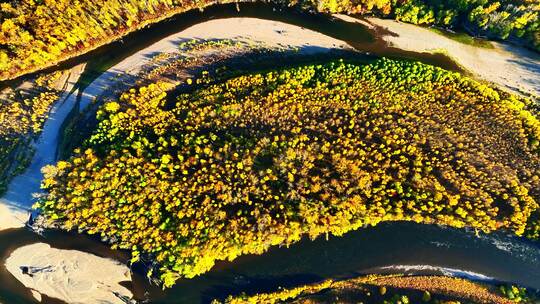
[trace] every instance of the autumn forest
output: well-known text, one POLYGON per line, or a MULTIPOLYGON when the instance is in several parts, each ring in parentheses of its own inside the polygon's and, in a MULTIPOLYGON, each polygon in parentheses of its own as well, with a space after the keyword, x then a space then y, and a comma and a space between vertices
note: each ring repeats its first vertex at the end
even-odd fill
POLYGON ((166 0, 13 0, 0 3, 0 226, 0 279, 7 282, 0 290, 0 303, 229 303, 536 303, 539 298, 540 178, 540 3, 536 0, 327 0, 273 1, 249 6, 265 12, 256 17, 242 15, 242 3, 166 0), (202 18, 184 23, 176 33, 148 38, 196 9, 202 18), (211 15, 224 6, 236 10, 219 17, 211 15))

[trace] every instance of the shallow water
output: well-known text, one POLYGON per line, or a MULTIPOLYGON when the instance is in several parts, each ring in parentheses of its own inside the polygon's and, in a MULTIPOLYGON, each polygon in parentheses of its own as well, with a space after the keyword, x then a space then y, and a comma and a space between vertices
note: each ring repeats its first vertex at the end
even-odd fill
MULTIPOLYGON (((273 290, 280 286, 287 286, 318 281, 330 277, 346 277, 363 273, 390 273, 395 272, 448 274, 512 282, 535 288, 540 288, 540 245, 502 234, 482 235, 478 237, 470 231, 400 222, 390 223, 349 233, 342 237, 332 237, 327 241, 323 238, 313 241, 305 240, 288 248, 272 248, 267 254, 260 256, 244 256, 231 263, 221 262, 209 273, 191 280, 181 280, 175 288, 163 292, 157 287, 148 285, 137 265, 133 283, 128 284, 139 299, 149 299, 151 303, 206 303, 213 299, 244 291, 248 292, 273 290)), ((414 59, 454 70, 460 69, 452 60, 441 54, 435 55, 405 51, 389 47, 381 40, 381 35, 389 34, 381 30, 373 31, 362 25, 338 20, 322 15, 306 15, 293 10, 284 10, 265 4, 241 4, 239 13, 234 4, 211 7, 202 12, 191 11, 129 35, 121 41, 108 45, 64 63, 60 67, 69 67, 81 62, 90 61, 76 89, 83 91, 86 86, 97 79, 103 72, 123 59, 163 38, 197 23, 216 18, 251 17, 280 21, 308 28, 347 42, 358 50, 380 56, 414 59)), ((40 236, 24 229, 0 232, 0 257, 3 261, 14 248, 36 242, 46 242, 57 248, 81 250, 127 262, 129 253, 111 250, 104 244, 90 237, 68 233, 51 231, 40 236)), ((0 270, 0 303, 33 303, 30 292, 5 271, 1 262, 0 270)), ((52 303, 49 298, 44 303, 52 303)))

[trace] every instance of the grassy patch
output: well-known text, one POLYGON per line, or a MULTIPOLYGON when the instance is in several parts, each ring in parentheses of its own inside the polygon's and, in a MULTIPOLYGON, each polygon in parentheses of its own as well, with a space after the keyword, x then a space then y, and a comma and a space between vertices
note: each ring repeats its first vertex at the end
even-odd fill
POLYGON ((461 32, 452 32, 444 30, 434 27, 427 28, 431 31, 444 36, 455 41, 472 46, 485 48, 490 49, 494 48, 493 44, 488 40, 476 38, 469 35, 469 34, 461 32))

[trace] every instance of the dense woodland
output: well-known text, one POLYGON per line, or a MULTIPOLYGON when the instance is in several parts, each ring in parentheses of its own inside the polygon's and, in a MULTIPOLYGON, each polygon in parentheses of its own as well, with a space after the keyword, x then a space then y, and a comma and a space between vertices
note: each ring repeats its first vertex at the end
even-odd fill
MULTIPOLYGON (((0 3, 0 79, 11 78, 22 73, 41 68, 120 37, 129 31, 178 12, 215 3, 213 1, 165 0, 12 0, 0 3)), ((495 38, 519 40, 538 51, 540 44, 540 20, 538 16, 540 8, 540 0, 452 0, 446 1, 436 0, 273 0, 279 4, 292 5, 297 3, 300 7, 323 12, 371 13, 381 16, 395 18, 405 22, 428 25, 435 24, 447 27, 457 27, 495 38)))
MULTIPOLYGON (((171 286, 180 277, 192 277, 208 271, 217 260, 230 260, 247 253, 261 254, 273 245, 292 244, 307 235, 312 238, 330 233, 335 235, 384 221, 404 220, 461 227, 467 226, 487 232, 502 229, 537 239, 540 231, 539 205, 540 199, 540 122, 527 109, 529 102, 455 73, 419 63, 382 59, 366 65, 337 62, 245 75, 202 87, 175 97, 166 95, 167 85, 158 83, 125 92, 118 101, 106 102, 98 112, 99 125, 83 149, 77 150, 72 158, 44 168, 43 186, 49 194, 36 205, 50 220, 64 227, 102 236, 116 247, 132 250, 134 263, 142 257, 156 260, 159 265, 149 273, 159 275, 165 286, 171 286)), ((186 86, 196 86, 197 81, 188 80, 186 86)))

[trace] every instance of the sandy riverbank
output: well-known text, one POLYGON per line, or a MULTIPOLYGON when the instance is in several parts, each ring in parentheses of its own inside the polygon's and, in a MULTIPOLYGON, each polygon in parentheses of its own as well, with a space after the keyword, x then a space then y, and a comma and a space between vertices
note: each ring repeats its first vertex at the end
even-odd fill
POLYGON ((59 137, 58 133, 65 118, 71 110, 75 103, 74 100, 69 101, 69 93, 78 80, 84 68, 84 65, 78 65, 70 70, 63 79, 59 81, 57 89, 63 89, 64 93, 59 100, 55 102, 50 111, 49 116, 38 139, 34 144, 36 151, 28 168, 21 174, 12 179, 4 196, 0 198, 0 231, 6 229, 24 227, 29 217, 29 211, 33 203, 33 194, 40 191, 41 167, 54 161, 56 157, 56 149, 59 137))
POLYGON ((106 89, 113 86, 118 87, 116 83, 137 76, 142 69, 157 55, 163 53, 179 53, 179 43, 198 39, 212 40, 217 39, 228 39, 233 41, 257 44, 269 48, 286 48, 297 49, 300 54, 314 54, 328 52, 333 49, 353 49, 345 42, 305 28, 281 22, 254 18, 240 17, 242 18, 228 18, 211 20, 194 25, 167 37, 131 55, 112 67, 92 82, 85 90, 80 101, 81 108, 85 107, 95 99, 111 92, 106 89))
POLYGON ((193 39, 229 39, 234 41, 250 43, 257 43, 269 48, 287 48, 296 49, 303 54, 311 54, 327 52, 333 49, 352 49, 349 45, 345 42, 305 28, 276 21, 242 17, 238 18, 215 19, 195 25, 165 38, 142 50, 130 56, 111 68, 95 81, 84 92, 82 104, 91 99, 100 95, 103 91, 102 87, 111 83, 112 79, 126 73, 136 75, 152 58, 161 53, 179 53, 179 43, 189 41, 193 39))
POLYGON ((27 169, 21 174, 12 179, 4 196, 0 198, 0 202, 7 201, 8 203, 30 209, 34 201, 33 195, 40 192, 40 186, 42 177, 41 168, 56 161, 56 155, 62 123, 76 104, 76 93, 70 94, 71 90, 76 84, 80 76, 84 69, 84 65, 78 65, 70 70, 63 81, 57 85, 65 91, 54 104, 49 112, 48 117, 38 138, 33 144, 35 149, 35 153, 27 169))
MULTIPOLYGON (((461 43, 422 27, 386 19, 367 18, 370 23, 387 29, 398 35, 387 35, 382 38, 395 47, 410 51, 423 52, 442 52, 448 55, 476 77, 493 83, 516 92, 522 91, 540 96, 540 55, 526 49, 496 42, 492 42, 494 49, 477 47, 461 43)), ((345 18, 351 21, 350 16, 345 18)))
POLYGON ((23 209, 8 205, 0 203, 0 231, 3 230, 24 227, 29 218, 30 214, 29 212, 23 209))
POLYGON ((121 298, 129 299, 133 296, 130 291, 118 283, 131 280, 131 275, 128 267, 113 260, 78 251, 54 249, 43 242, 17 248, 5 261, 6 268, 13 276, 31 290, 36 299, 41 300, 41 294, 54 298, 60 299, 68 303, 125 303, 121 298))

